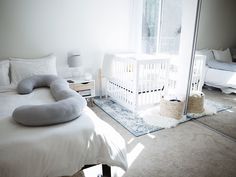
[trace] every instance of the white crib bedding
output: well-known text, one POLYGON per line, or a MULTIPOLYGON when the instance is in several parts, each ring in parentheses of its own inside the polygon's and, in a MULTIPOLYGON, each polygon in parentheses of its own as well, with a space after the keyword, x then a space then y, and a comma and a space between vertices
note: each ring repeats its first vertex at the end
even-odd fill
POLYGON ((12 119, 11 114, 16 107, 27 104, 41 104, 54 102, 49 90, 44 88, 34 90, 30 95, 19 95, 14 91, 0 93, 0 172, 0 176, 9 177, 38 177, 71 175, 80 169, 85 165, 102 163, 112 166, 119 166, 125 170, 127 169, 126 150, 125 143, 123 139, 113 128, 96 116, 94 112, 87 107, 79 118, 68 123, 44 127, 25 127, 18 124, 12 119))

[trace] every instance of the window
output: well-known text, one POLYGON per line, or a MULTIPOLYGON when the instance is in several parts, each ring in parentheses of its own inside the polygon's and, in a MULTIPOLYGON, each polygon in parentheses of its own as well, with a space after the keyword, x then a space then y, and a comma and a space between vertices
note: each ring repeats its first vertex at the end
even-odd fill
POLYGON ((157 49, 157 35, 159 23, 157 22, 159 22, 158 17, 159 19, 159 13, 158 13, 160 5, 160 0, 144 0, 143 7, 142 29, 142 49, 144 53, 155 53, 157 49))
POLYGON ((151 54, 156 53, 170 53, 174 54, 179 52, 179 45, 181 29, 181 14, 182 0, 143 0, 143 6, 142 29, 142 52, 151 54))

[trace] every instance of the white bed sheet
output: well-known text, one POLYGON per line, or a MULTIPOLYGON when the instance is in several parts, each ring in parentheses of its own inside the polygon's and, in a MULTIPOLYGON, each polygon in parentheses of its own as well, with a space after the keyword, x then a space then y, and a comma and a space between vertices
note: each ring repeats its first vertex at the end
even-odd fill
POLYGON ((12 91, 14 92, 16 89, 16 85, 11 84, 7 86, 0 86, 0 93, 12 91))
POLYGON ((0 93, 0 177, 38 177, 72 175, 85 165, 102 163, 112 166, 119 166, 125 170, 127 169, 126 148, 125 142, 121 136, 110 126, 95 115, 93 111, 86 107, 82 115, 77 119, 68 123, 44 127, 27 127, 19 125, 12 119, 11 114, 16 107, 27 104, 41 104, 54 102, 49 90, 44 88, 34 90, 31 94, 25 95, 19 95, 15 92, 8 92, 0 93))
POLYGON ((224 92, 227 93, 236 93, 236 72, 222 70, 206 67, 205 84, 211 86, 219 88, 224 92))

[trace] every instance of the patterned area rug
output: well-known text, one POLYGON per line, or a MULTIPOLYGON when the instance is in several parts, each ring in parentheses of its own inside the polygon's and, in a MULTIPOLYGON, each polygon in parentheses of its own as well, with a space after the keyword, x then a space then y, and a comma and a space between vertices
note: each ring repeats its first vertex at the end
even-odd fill
MULTIPOLYGON (((105 99, 95 98, 94 103, 114 119, 135 136, 137 137, 163 129, 163 126, 160 126, 160 124, 154 122, 153 124, 149 122, 153 122, 151 121, 145 121, 145 119, 142 114, 134 114, 130 111, 124 107, 109 99, 105 99)), ((230 106, 221 105, 221 104, 209 100, 205 100, 205 105, 207 105, 207 108, 205 112, 200 114, 188 114, 187 117, 183 117, 181 120, 177 121, 174 119, 170 119, 168 120, 173 120, 176 122, 173 122, 173 126, 168 126, 170 127, 174 127, 175 126, 179 123, 181 123, 208 115, 212 115, 218 112, 231 108, 230 106)), ((163 117, 160 118, 163 120, 163 117)))

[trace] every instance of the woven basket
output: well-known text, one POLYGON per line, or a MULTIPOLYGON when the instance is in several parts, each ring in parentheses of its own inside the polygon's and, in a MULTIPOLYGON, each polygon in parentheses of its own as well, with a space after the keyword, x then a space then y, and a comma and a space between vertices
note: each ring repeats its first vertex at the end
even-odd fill
POLYGON ((187 111, 189 113, 200 113, 204 112, 204 93, 200 92, 193 92, 189 97, 187 111))
POLYGON ((183 101, 177 100, 179 101, 174 101, 163 99, 161 99, 160 104, 160 115, 162 116, 169 117, 177 119, 181 119, 183 115, 184 103, 183 101))

